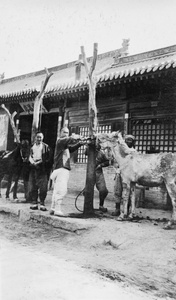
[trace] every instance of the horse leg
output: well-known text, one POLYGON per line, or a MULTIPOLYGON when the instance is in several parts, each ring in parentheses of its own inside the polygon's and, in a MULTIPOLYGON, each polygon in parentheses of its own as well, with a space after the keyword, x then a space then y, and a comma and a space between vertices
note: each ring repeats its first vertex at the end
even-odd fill
POLYGON ((130 184, 128 183, 123 183, 122 199, 123 205, 123 212, 121 209, 120 216, 119 215, 118 220, 123 220, 127 218, 128 212, 128 205, 130 193, 130 184))
POLYGON ((25 180, 24 178, 24 195, 27 203, 28 202, 29 202, 30 199, 29 198, 28 183, 28 180, 25 180))
POLYGON ((18 179, 18 177, 15 181, 13 188, 13 199, 16 200, 18 199, 17 194, 17 193, 18 179))
POLYGON ((7 186, 6 195, 6 199, 10 199, 9 195, 12 181, 12 176, 9 176, 8 179, 7 186))
POLYGON ((136 185, 133 183, 132 182, 130 192, 131 196, 130 194, 131 198, 131 211, 129 215, 129 218, 132 219, 135 217, 135 205, 136 191, 136 185))
POLYGON ((14 200, 18 200, 17 193, 18 183, 20 176, 20 171, 19 174, 18 173, 15 177, 13 189, 13 198, 14 200))
POLYGON ((173 208, 171 220, 168 223, 164 228, 165 229, 170 229, 172 228, 175 223, 176 225, 176 185, 175 178, 173 177, 171 178, 167 178, 166 183, 165 181, 166 188, 171 199, 172 205, 172 210, 173 208))
POLYGON ((0 198, 2 198, 1 189, 1 183, 2 179, 0 179, 0 198))
POLYGON ((113 198, 115 201, 115 211, 111 214, 114 216, 119 216, 120 214, 120 210, 121 212, 120 208, 122 200, 122 178, 121 180, 120 172, 117 172, 114 179, 115 180, 114 187, 114 193, 113 198))

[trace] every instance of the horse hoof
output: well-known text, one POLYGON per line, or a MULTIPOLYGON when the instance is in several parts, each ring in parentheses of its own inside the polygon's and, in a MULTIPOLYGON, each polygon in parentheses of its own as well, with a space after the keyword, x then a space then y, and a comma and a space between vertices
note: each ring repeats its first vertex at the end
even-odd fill
POLYGON ((9 197, 5 197, 7 198, 5 199, 9 201, 11 199, 9 197))

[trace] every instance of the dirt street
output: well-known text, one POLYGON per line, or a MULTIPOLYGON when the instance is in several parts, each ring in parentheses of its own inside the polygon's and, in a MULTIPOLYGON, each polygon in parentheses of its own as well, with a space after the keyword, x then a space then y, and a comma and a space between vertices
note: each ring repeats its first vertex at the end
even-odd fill
POLYGON ((113 300, 118 298, 123 300, 154 299, 176 299, 176 229, 169 231, 162 230, 163 223, 158 223, 145 220, 138 222, 118 222, 113 219, 102 218, 92 219, 92 228, 79 234, 62 231, 52 227, 38 223, 27 222, 23 223, 19 222, 17 218, 10 216, 0 214, 1 254, 1 290, 2 300, 22 300, 34 299, 38 300, 43 299, 51 300, 56 299, 78 299, 87 300, 108 299, 113 300))

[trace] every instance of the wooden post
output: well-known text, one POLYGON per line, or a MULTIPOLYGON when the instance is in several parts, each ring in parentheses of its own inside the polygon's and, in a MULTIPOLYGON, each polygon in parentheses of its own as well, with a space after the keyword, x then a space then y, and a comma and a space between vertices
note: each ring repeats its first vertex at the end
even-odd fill
MULTIPOLYGON (((60 137, 61 128, 62 120, 62 116, 60 115, 58 116, 58 120, 57 135, 55 145, 56 147, 57 142, 57 141, 60 137)), ((54 155, 55 157, 56 149, 56 148, 55 146, 54 155)))
POLYGON ((129 114, 127 113, 125 113, 124 118, 124 134, 127 135, 128 133, 128 124, 129 114))
POLYGON ((31 143, 34 143, 34 140, 37 132, 39 128, 39 121, 40 107, 41 109, 42 102, 44 95, 45 89, 50 78, 53 74, 54 73, 49 73, 49 71, 45 68, 46 73, 46 77, 44 81, 45 82, 42 82, 40 91, 36 98, 35 99, 34 105, 33 118, 32 128, 31 139, 31 143))
POLYGON ((58 120, 57 134, 57 137, 56 142, 57 140, 60 136, 61 127, 62 121, 62 116, 59 115, 58 120))
MULTIPOLYGON (((59 139, 60 135, 62 121, 62 117, 59 112, 58 120, 57 133, 55 145, 54 154, 54 158, 56 153, 56 148, 57 140, 59 139)), ((49 177, 48 184, 48 189, 49 191, 52 187, 52 181, 49 177)))
MULTIPOLYGON (((93 72, 95 68, 97 58, 98 44, 96 43, 95 42, 94 47, 93 58, 91 67, 89 69, 84 49, 82 45, 81 50, 82 56, 86 72, 88 78, 89 90, 89 135, 92 140, 95 136, 97 128, 97 111, 95 99, 96 95, 96 79, 97 78, 93 77, 93 72)), ((84 205, 84 214, 87 215, 92 214, 94 210, 93 205, 94 194, 95 176, 95 171, 96 157, 95 146, 89 146, 88 157, 87 169, 86 178, 85 194, 84 205)))

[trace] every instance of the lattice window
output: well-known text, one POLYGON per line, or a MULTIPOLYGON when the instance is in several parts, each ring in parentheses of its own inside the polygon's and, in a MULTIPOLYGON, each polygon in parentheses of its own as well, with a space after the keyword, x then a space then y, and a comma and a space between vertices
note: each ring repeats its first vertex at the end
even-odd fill
POLYGON ((154 119, 136 120, 132 120, 131 122, 131 126, 132 130, 131 133, 135 136, 136 140, 136 148, 138 151, 146 153, 147 152, 156 152, 154 151, 163 152, 176 152, 176 119, 172 119, 171 118, 167 119, 154 119))
MULTIPOLYGON (((87 158, 85 154, 84 154, 86 146, 85 145, 83 146, 82 147, 78 149, 78 163, 87 163, 87 158)), ((97 132, 100 133, 110 133, 111 131, 111 125, 101 125, 97 127, 97 132)), ((88 137, 89 135, 89 127, 80 127, 79 130, 79 134, 85 137, 88 137)))

